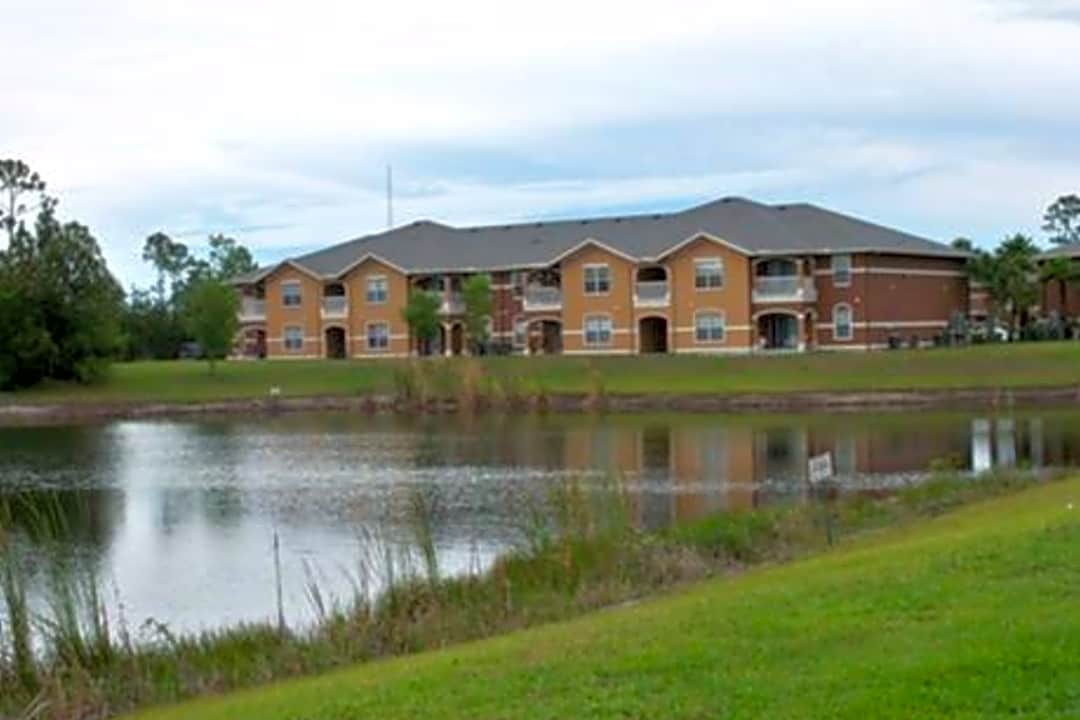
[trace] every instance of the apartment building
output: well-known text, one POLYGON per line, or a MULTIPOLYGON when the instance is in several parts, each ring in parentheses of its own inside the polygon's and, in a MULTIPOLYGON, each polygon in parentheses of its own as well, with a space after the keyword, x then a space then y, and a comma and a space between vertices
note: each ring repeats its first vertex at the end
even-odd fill
POLYGON ((724 198, 678 212, 475 227, 455 227, 424 220, 292 258, 234 280, 242 297, 242 354, 275 358, 368 358, 467 353, 461 287, 467 276, 481 272, 491 276, 494 295, 490 334, 494 351, 528 354, 750 353, 771 351, 868 350, 895 344, 928 344, 943 333, 954 313, 968 313, 968 286, 964 269, 965 253, 927 239, 808 204, 769 205, 740 198, 724 198), (410 292, 419 289, 437 293, 441 300, 439 338, 423 346, 412 337, 402 315, 410 292))

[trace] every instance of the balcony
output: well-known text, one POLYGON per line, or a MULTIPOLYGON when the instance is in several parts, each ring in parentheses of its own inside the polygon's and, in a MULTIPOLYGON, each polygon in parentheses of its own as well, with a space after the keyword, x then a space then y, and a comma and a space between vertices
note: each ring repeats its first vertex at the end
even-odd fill
POLYGON ((562 306, 562 297, 561 288, 556 286, 529 285, 525 288, 523 306, 525 311, 537 311, 560 310, 562 306))
POLYGON ((792 275, 788 276, 756 276, 753 291, 753 302, 814 302, 817 298, 816 289, 812 277, 792 275))
POLYGON ((440 308, 440 312, 445 315, 456 315, 463 314, 465 310, 463 296, 461 292, 453 291, 448 294, 442 296, 442 303, 440 308))
POLYGON ((658 307, 670 305, 670 291, 668 282, 664 280, 658 281, 638 281, 635 287, 634 304, 638 307, 658 307))
POLYGON ((342 318, 347 316, 348 309, 347 304, 347 298, 344 296, 327 296, 322 298, 321 313, 323 318, 342 318))
POLYGON ((240 322, 258 322, 265 321, 266 316, 265 309, 265 300, 248 297, 242 298, 238 314, 240 322))

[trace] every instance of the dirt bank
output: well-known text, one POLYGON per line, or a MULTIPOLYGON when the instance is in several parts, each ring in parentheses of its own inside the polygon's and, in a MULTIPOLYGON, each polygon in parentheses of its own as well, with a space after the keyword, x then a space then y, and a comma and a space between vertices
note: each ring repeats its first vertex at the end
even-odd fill
MULTIPOLYGON (((518 412, 688 412, 699 413, 748 412, 840 412, 936 409, 941 410, 972 410, 1071 404, 1080 402, 1080 386, 1054 388, 925 390, 876 392, 802 392, 780 393, 673 395, 658 394, 593 396, 579 395, 536 396, 494 406, 480 400, 473 409, 483 411, 518 412)), ((441 400, 418 405, 387 396, 348 397, 326 396, 230 400, 193 403, 116 403, 12 404, 0 405, 0 425, 31 425, 141 418, 160 418, 211 415, 253 415, 283 413, 330 411, 370 414, 385 413, 452 413, 462 409, 458 400, 441 400)))

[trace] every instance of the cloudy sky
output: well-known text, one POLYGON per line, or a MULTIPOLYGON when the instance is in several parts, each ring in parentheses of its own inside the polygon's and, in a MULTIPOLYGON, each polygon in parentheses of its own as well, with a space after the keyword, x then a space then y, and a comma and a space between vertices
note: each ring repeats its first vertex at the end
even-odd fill
POLYGON ((427 217, 454 223, 498 222, 569 215, 679 208, 721 195, 743 195, 767 201, 811 201, 945 240, 962 234, 989 245, 1009 231, 1038 232, 1042 209, 1059 194, 1080 191, 1080 0, 851 0, 592 2, 587 0, 414 2, 238 1, 0 0, 5 61, 0 67, 0 157, 22 157, 46 177, 64 212, 92 225, 115 272, 125 284, 150 282, 138 255, 144 236, 159 229, 196 246, 211 232, 231 233, 267 262, 385 226, 385 166, 393 163, 397 222, 427 217))

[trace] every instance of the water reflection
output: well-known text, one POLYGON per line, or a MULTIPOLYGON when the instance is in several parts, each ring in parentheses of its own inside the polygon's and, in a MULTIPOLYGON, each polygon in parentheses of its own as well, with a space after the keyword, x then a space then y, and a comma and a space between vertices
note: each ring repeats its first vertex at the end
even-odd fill
MULTIPOLYGON (((614 477, 625 492, 635 521, 652 529, 722 510, 738 510, 805 498, 807 457, 829 451, 842 486, 850 491, 887 489, 922 476, 933 462, 944 460, 961 469, 981 471, 997 466, 1071 466, 1080 459, 1080 412, 1065 411, 981 417, 966 415, 798 416, 540 416, 513 418, 363 418, 335 415, 185 422, 123 422, 100 426, 0 429, 0 492, 20 492, 43 505, 54 492, 66 521, 66 544, 96 559, 134 624, 149 616, 185 629, 274 615, 272 536, 281 534, 287 611, 293 619, 305 616, 304 563, 317 565, 330 590, 348 588, 344 570, 356 567, 359 543, 376 531, 390 544, 409 541, 408 507, 414 492, 423 491, 436 508, 434 535, 444 569, 452 573, 487 561, 522 538, 522 518, 568 476, 592 483, 614 477)), ((33 551, 36 542, 24 515, 23 528, 33 551)))

